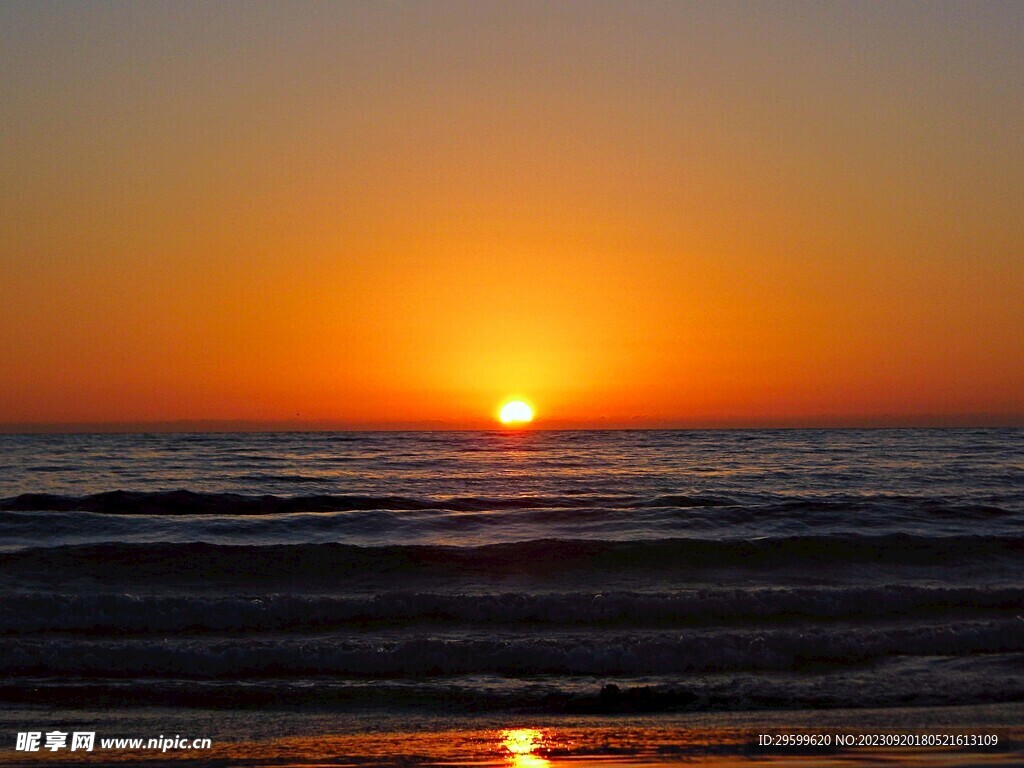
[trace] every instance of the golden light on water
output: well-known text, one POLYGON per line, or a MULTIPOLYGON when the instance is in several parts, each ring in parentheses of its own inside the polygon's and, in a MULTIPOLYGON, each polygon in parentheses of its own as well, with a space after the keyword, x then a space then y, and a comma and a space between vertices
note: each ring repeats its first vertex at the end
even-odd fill
POLYGON ((550 766, 551 762, 535 753, 543 744, 543 734, 539 729, 525 728, 519 729, 508 729, 501 732, 502 744, 509 754, 511 765, 517 768, 541 768, 545 766, 550 766))
POLYGON ((533 408, 522 400, 511 400, 501 406, 498 416, 500 421, 504 424, 509 425, 530 423, 534 418, 534 413, 533 408))
POLYGON ((542 736, 541 732, 535 729, 510 729, 502 732, 503 744, 508 751, 513 754, 530 754, 538 745, 542 736))

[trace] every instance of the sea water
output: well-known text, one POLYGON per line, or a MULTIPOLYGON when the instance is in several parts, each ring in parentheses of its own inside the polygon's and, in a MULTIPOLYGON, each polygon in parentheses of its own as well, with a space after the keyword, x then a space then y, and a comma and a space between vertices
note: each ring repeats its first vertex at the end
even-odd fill
POLYGON ((549 431, 95 435, 0 435, 0 706, 65 708, 300 709, 307 713, 376 713, 379 717, 556 715, 583 717, 773 712, 802 709, 967 707, 1024 701, 1024 430, 549 431))

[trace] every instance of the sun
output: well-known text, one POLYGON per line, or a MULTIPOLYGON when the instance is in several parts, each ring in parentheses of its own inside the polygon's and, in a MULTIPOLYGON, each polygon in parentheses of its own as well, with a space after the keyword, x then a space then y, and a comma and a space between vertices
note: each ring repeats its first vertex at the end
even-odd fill
POLYGON ((531 406, 521 400, 512 400, 501 406, 498 415, 499 420, 505 425, 524 424, 531 422, 534 417, 534 412, 531 406))

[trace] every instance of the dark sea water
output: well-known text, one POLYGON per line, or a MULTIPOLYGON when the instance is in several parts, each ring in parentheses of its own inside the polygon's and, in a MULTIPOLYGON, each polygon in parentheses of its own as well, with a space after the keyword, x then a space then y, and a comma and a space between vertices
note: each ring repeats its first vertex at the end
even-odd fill
POLYGON ((305 711, 611 713, 960 706, 1024 701, 1024 433, 1020 430, 374 433, 0 436, 0 705, 301 708, 305 711))

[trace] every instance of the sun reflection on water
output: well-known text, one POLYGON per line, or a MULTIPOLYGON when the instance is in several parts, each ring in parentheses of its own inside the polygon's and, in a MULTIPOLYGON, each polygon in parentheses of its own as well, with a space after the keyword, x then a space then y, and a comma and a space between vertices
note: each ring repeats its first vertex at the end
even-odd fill
POLYGON ((551 765, 550 761, 535 753, 542 746, 543 734, 540 730, 529 728, 520 729, 506 729, 501 732, 502 745, 507 750, 510 764, 516 768, 543 768, 551 765))

